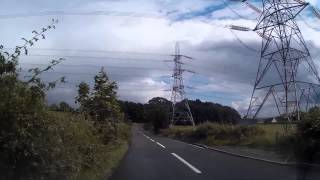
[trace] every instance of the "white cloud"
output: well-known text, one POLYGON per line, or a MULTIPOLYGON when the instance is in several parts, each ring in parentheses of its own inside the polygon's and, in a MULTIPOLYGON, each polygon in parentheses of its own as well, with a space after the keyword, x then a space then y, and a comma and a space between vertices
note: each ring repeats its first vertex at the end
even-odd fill
MULTIPOLYGON (((182 41, 182 53, 193 56, 196 60, 188 62, 187 68, 192 69, 208 80, 208 84, 199 85, 199 92, 209 91, 213 93, 218 92, 222 93, 226 92, 241 97, 250 97, 252 85, 254 80, 260 54, 251 51, 241 45, 229 30, 222 27, 229 24, 251 27, 255 27, 256 21, 242 19, 226 8, 212 13, 212 19, 200 17, 179 22, 172 22, 170 18, 162 16, 162 18, 144 18, 117 16, 67 16, 59 17, 60 21, 56 30, 48 33, 46 41, 42 41, 36 46, 43 48, 76 49, 94 49, 118 51, 135 51, 151 53, 172 54, 175 42, 182 41)), ((118 81, 120 87, 119 94, 122 99, 144 102, 155 96, 163 96, 167 97, 171 94, 161 90, 168 89, 171 85, 162 81, 160 77, 171 75, 170 68, 161 60, 168 60, 171 56, 143 55, 135 55, 123 53, 110 53, 106 54, 82 52, 80 55, 93 56, 114 56, 124 58, 142 58, 147 60, 139 61, 129 60, 125 61, 105 59, 90 59, 68 58, 65 64, 71 64, 75 65, 84 64, 99 66, 106 66, 107 71, 113 79, 118 81), (134 67, 144 68, 139 70, 134 67), (116 68, 113 66, 121 66, 116 68)), ((135 12, 150 15, 163 15, 168 12, 177 11, 183 13, 201 10, 210 5, 222 3, 219 1, 205 1, 184 0, 170 1, 166 0, 112 1, 83 1, 73 8, 71 8, 75 1, 70 0, 65 8, 63 1, 57 1, 53 7, 57 9, 106 10, 124 12, 135 12)), ((1 27, 2 41, 4 45, 12 47, 19 43, 21 37, 29 37, 31 31, 47 24, 50 17, 34 17, 32 18, 24 18, 0 20, 2 24, 7 25, 1 27)), ((243 42, 256 49, 260 48, 260 37, 253 32, 236 32, 243 42)), ((314 30, 299 22, 305 39, 320 47, 319 32, 314 30)), ((56 70, 65 72, 95 74, 100 67, 91 68, 87 67, 76 68, 60 65, 64 68, 56 70)), ((257 17, 254 12, 242 5, 235 5, 231 7, 246 17, 253 18, 257 17)), ((41 57, 43 58, 26 58, 21 60, 30 63, 47 63, 51 58, 41 57)), ((231 105, 241 111, 248 106, 248 99, 242 101, 235 101, 231 105)), ((92 74, 85 77, 79 76, 67 76, 71 81, 92 80, 92 74)), ((22 7, 14 8, 11 4, 17 4, 7 1, 8 6, 1 6, 0 9, 11 9, 15 11, 21 11, 22 7)), ((63 97, 71 92, 58 91, 52 96, 63 97)), ((40 10, 52 10, 49 5, 39 4, 40 10)), ((44 54, 50 54, 51 52, 31 51, 31 53, 44 54)), ((53 52, 55 54, 67 55, 66 52, 53 52)), ((67 54, 70 55, 79 55, 79 51, 67 54)), ((25 10, 35 10, 25 5, 25 10)))

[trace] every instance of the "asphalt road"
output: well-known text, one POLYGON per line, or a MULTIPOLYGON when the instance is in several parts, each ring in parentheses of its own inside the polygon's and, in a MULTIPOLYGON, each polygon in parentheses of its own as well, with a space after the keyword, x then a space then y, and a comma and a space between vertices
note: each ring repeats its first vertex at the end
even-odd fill
MULTIPOLYGON (((293 167, 282 166, 255 160, 232 156, 184 143, 167 138, 152 136, 143 131, 139 126, 135 125, 132 130, 132 143, 130 149, 118 168, 114 173, 110 180, 198 180, 298 180, 301 175, 301 171, 293 167)), ((304 179, 320 180, 320 172, 312 169, 304 179)))

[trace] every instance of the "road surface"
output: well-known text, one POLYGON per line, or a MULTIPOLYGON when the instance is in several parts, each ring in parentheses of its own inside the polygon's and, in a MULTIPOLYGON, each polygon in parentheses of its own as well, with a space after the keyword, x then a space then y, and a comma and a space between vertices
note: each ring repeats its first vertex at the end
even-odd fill
MULTIPOLYGON (((134 124, 132 131, 132 143, 130 149, 118 168, 114 173, 110 180, 297 180, 297 174, 301 174, 296 168, 273 164, 260 161, 232 156, 173 140, 172 139, 149 135, 138 126, 134 124)), ((319 172, 314 171, 308 173, 306 179, 319 180, 320 176, 319 172)))

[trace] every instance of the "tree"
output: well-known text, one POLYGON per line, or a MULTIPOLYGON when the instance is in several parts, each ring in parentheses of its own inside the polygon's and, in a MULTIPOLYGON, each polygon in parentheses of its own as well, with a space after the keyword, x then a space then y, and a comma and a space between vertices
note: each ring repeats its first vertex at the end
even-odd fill
POLYGON ((81 82, 78 86, 78 96, 76 98, 76 103, 79 103, 80 105, 80 111, 85 112, 87 112, 89 108, 90 102, 91 98, 90 100, 90 94, 89 96, 90 91, 90 87, 87 83, 83 82, 81 82))
POLYGON ((148 104, 145 105, 145 119, 152 123, 154 132, 157 133, 158 133, 160 129, 164 129, 169 127, 170 118, 169 115, 171 106, 171 102, 164 98, 158 97, 149 100, 148 104))
POLYGON ((52 104, 49 106, 49 110, 54 111, 59 111, 59 106, 55 104, 52 104))
POLYGON ((125 118, 128 120, 133 121, 131 122, 141 123, 145 122, 144 111, 144 104, 131 102, 125 101, 119 101, 119 102, 121 109, 125 114, 125 118))
POLYGON ((60 102, 59 107, 59 111, 66 112, 72 112, 73 110, 73 109, 68 103, 64 102, 60 102))
POLYGON ((101 122, 102 121, 107 121, 112 119, 112 123, 120 119, 122 114, 121 115, 120 107, 116 98, 116 91, 118 88, 117 83, 113 81, 110 81, 103 67, 102 67, 99 73, 94 78, 95 82, 93 91, 92 95, 93 95, 92 101, 93 107, 92 111, 93 110, 96 116, 96 120, 101 122))
POLYGON ((201 102, 200 100, 196 100, 194 101, 190 100, 189 103, 194 119, 195 123, 198 124, 209 122, 225 123, 230 124, 230 123, 235 124, 241 119, 241 117, 239 113, 234 109, 230 107, 226 106, 222 106, 222 105, 210 102, 201 102))

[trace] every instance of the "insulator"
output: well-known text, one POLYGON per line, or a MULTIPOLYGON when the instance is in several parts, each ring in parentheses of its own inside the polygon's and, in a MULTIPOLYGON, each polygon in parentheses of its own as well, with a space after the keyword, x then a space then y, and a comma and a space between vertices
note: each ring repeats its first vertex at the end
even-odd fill
POLYGON ((251 31, 251 29, 247 27, 237 26, 234 25, 231 25, 227 26, 227 27, 234 30, 245 31, 251 31))
POLYGON ((263 12, 258 8, 250 3, 246 1, 244 3, 250 8, 260 14, 261 13, 263 12))
POLYGON ((305 4, 307 3, 303 0, 293 0, 301 4, 305 4))

